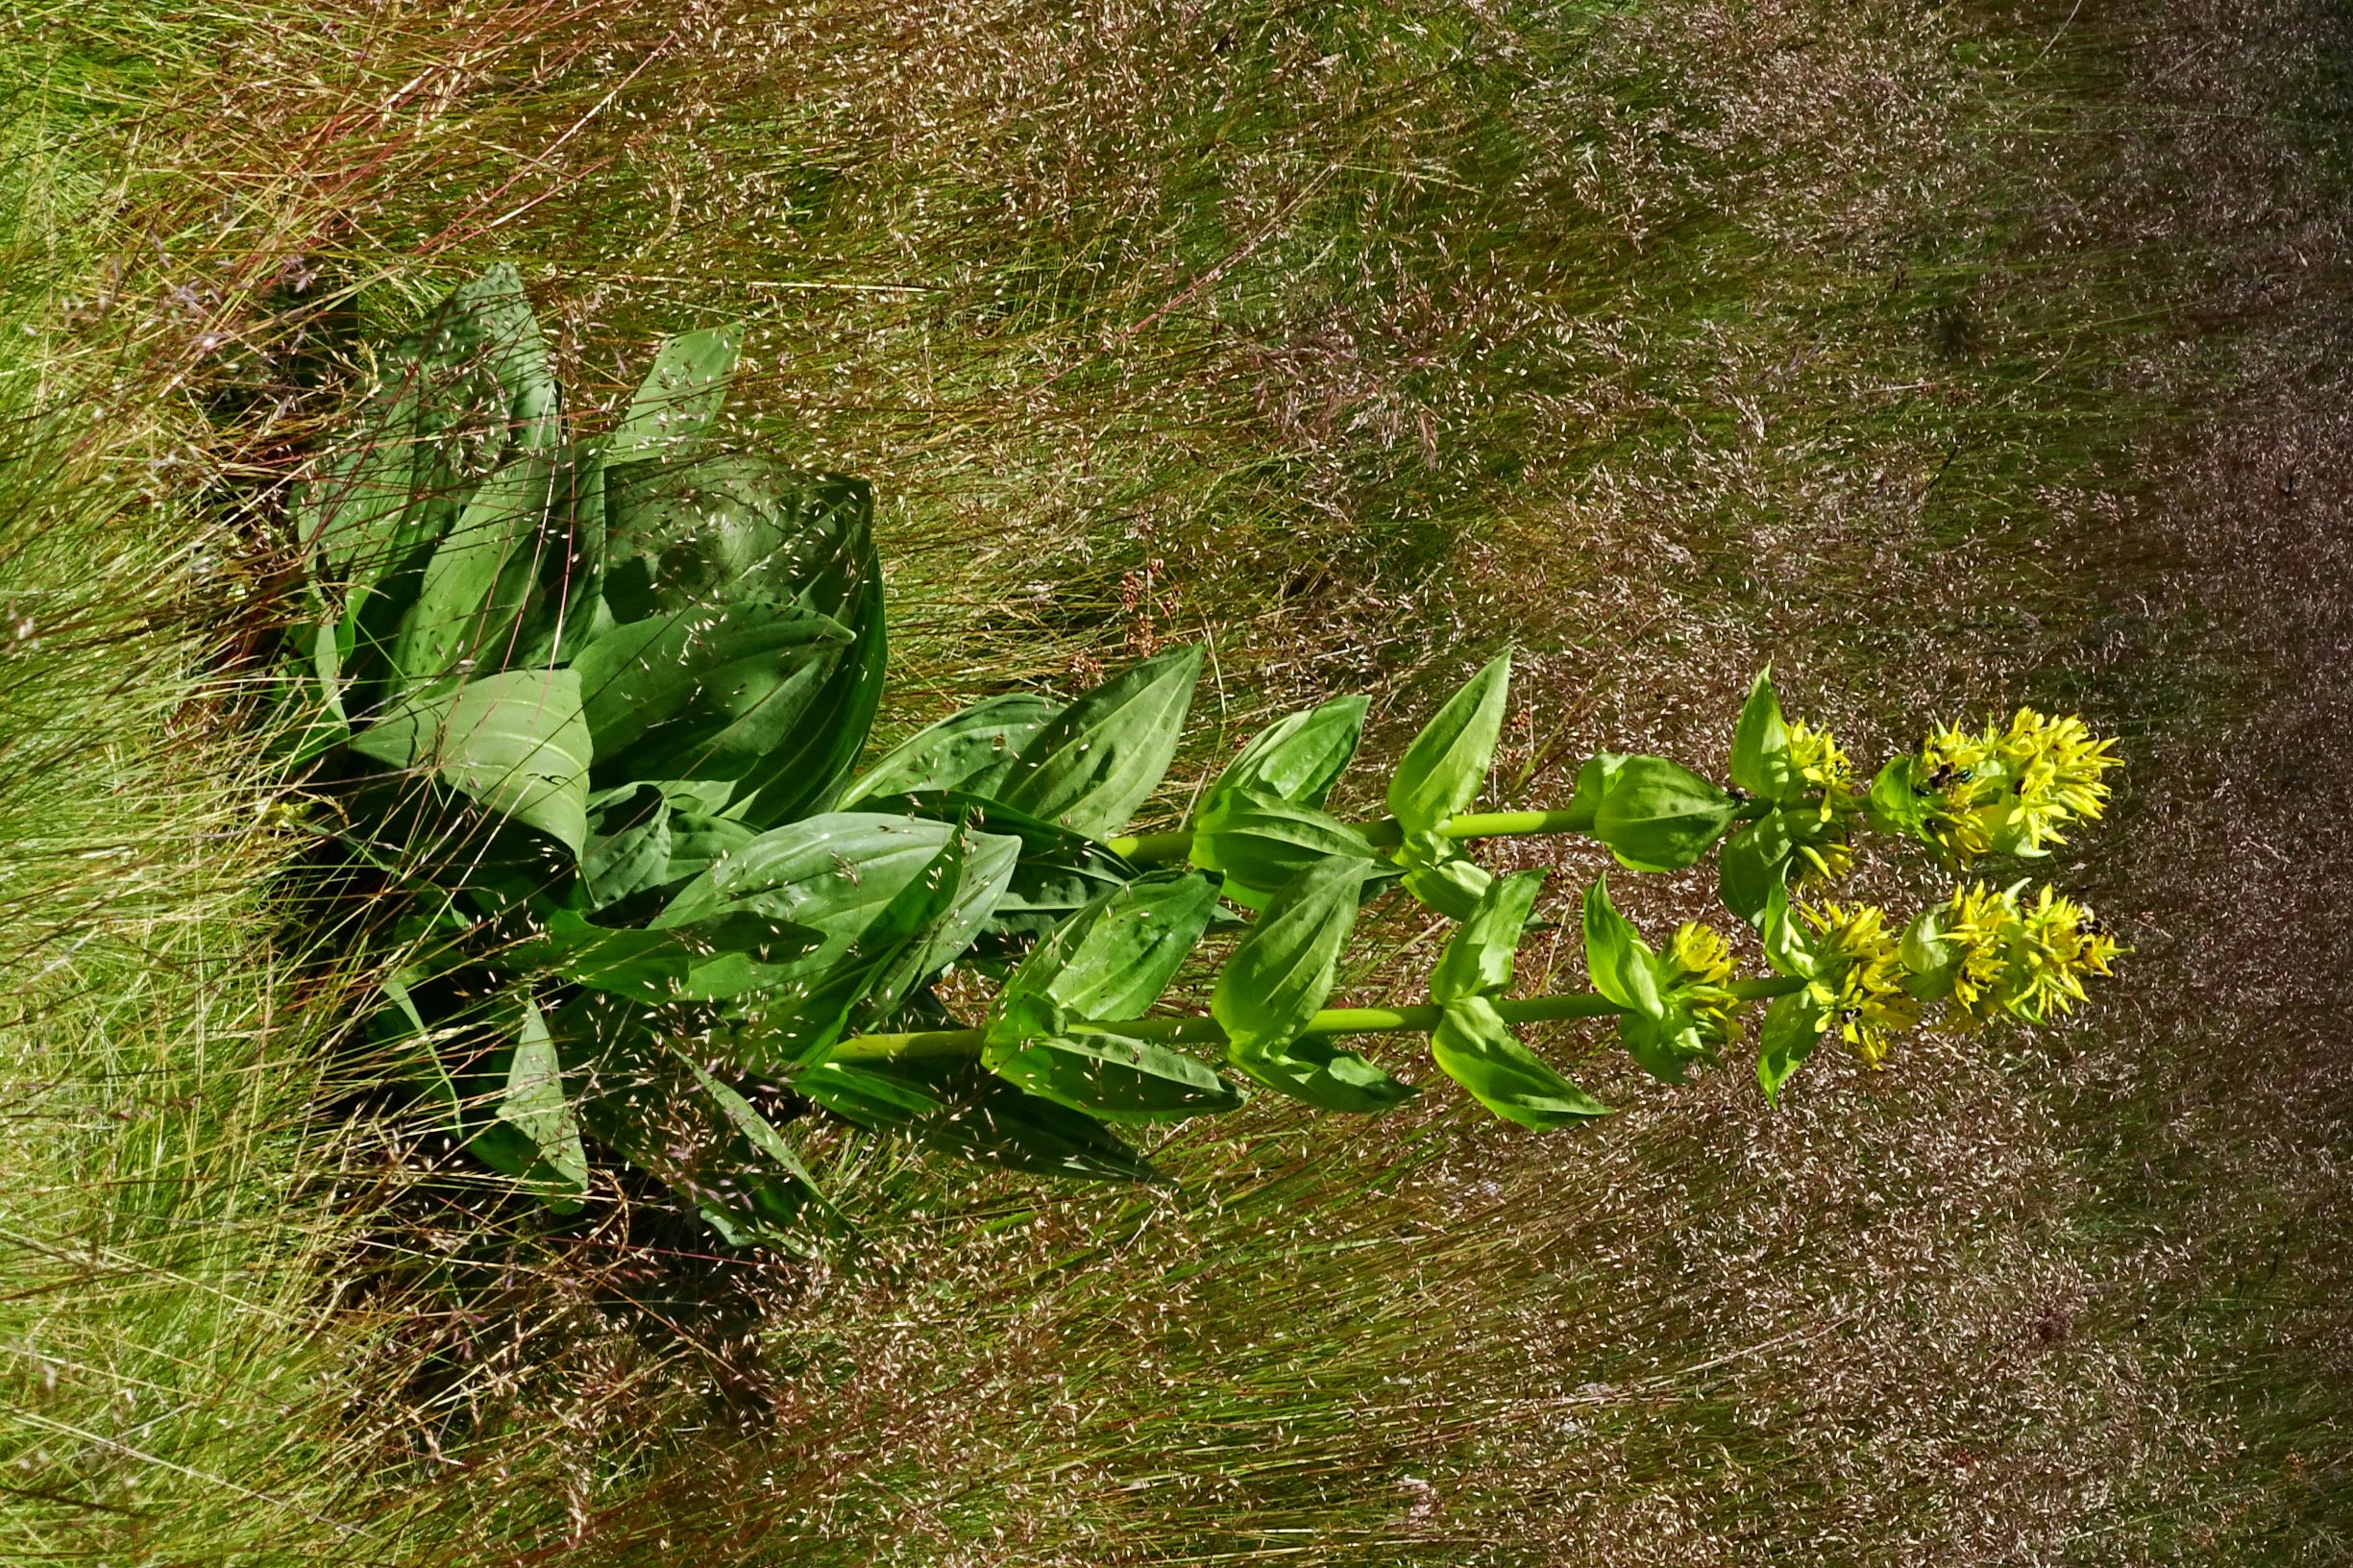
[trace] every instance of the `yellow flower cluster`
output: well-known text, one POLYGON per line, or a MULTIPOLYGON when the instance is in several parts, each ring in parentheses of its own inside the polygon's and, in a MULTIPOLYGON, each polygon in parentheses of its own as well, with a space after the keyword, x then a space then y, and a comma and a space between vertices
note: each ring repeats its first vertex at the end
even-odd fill
POLYGON ((1722 934, 1707 925, 1685 921, 1675 931, 1667 955, 1678 971, 1672 985, 1712 1045, 1736 1041, 1741 1036, 1740 1001, 1727 989, 1735 972, 1731 952, 1722 934))
POLYGON ((1798 886, 1842 878, 1851 868, 1852 855, 1849 840, 1851 823, 1851 808, 1856 798, 1851 763, 1831 733, 1793 721, 1786 724, 1790 755, 1808 786, 1820 792, 1818 818, 1799 830, 1793 851, 1798 886))
POLYGON ((1814 729, 1801 722, 1791 721, 1786 725, 1790 757, 1809 786, 1824 791, 1826 795, 1851 794, 1852 772, 1851 763, 1829 731, 1814 729))
POLYGON ((2113 753, 2113 739, 2096 739, 2078 716, 2053 717, 2022 706, 2005 726, 1994 723, 1975 732, 1939 725, 1925 741, 1916 766, 1916 779, 1935 797, 1927 833, 1947 863, 1962 866, 1991 851, 2033 855, 2065 841, 2061 828, 2073 821, 2098 819, 2111 793, 2100 775, 2122 761, 2113 753))
POLYGON ((2022 905, 2014 893, 1978 884, 1956 890, 1938 921, 1938 935, 1956 950, 1951 971, 1951 1021, 1962 1028, 1979 1028, 2004 1014, 2039 1024, 2085 1000, 2084 978, 2109 975, 2121 948, 2092 911, 2046 885, 2033 905, 2022 905))
POLYGON ((1869 1066, 1878 1066, 1887 1055, 1889 1035, 1916 1026, 1922 1015, 1922 1003, 1907 991, 1899 935, 1888 929, 1885 912, 1876 906, 1826 904, 1802 906, 1801 915, 1819 936, 1813 949, 1825 962, 1825 972, 1808 988, 1826 1015, 1826 1029, 1834 1022, 1844 1041, 1869 1066))

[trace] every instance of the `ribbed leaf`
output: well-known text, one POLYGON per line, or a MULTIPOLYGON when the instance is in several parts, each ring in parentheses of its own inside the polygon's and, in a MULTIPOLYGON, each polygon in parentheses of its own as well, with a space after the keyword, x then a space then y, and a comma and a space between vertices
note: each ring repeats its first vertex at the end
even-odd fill
POLYGON ((1490 1000, 1474 995, 1449 1005, 1432 1039, 1432 1056, 1438 1066, 1495 1115, 1529 1128, 1549 1129, 1588 1120, 1609 1114, 1609 1110, 1533 1055, 1512 1034, 1490 1000))
POLYGON ((740 600, 696 614, 660 616, 613 627, 588 644, 576 658, 600 784, 615 785, 636 777, 739 778, 757 770, 821 696, 825 675, 851 641, 851 631, 827 616, 794 606, 740 600))
POLYGON ((544 1017, 531 998, 521 997, 509 1068, 492 1124, 475 1138, 471 1146, 490 1164, 521 1179, 559 1213, 575 1211, 587 1186, 587 1164, 576 1119, 566 1095, 556 1052, 544 1017))
POLYGON ((578 854, 585 845, 589 732, 581 712, 577 676, 569 669, 512 671, 468 682, 414 702, 363 732, 352 745, 355 752, 400 767, 430 767, 443 781, 485 806, 543 831, 578 854))
POLYGON ((1103 894, 1069 919, 1034 948, 1006 982, 1002 993, 1009 1005, 1034 995, 1045 998, 1074 1018, 1108 1022, 1139 1017, 1156 1002, 1205 931, 1216 902, 1215 886, 1197 874, 1166 872, 1141 878, 1103 894))
POLYGON ((1024 747, 1061 710, 1061 705, 1024 693, 991 698, 922 730, 881 758, 845 793, 839 804, 846 807, 865 798, 931 791, 957 791, 977 796, 991 796, 1024 747))
POLYGON ((1434 829, 1474 801, 1488 773, 1507 708, 1510 658, 1507 653, 1490 662, 1445 703, 1410 745, 1386 793, 1390 811, 1408 832, 1434 829))
POLYGON ((1001 1077, 1039 1097, 1113 1122, 1169 1120, 1232 1110, 1241 1104, 1239 1094, 1206 1065, 1189 1056, 1155 1042, 1107 1033, 1088 1032, 991 1041, 984 1052, 984 1065, 1001 1077))
POLYGON ((1377 853, 1360 831, 1311 805, 1293 802, 1250 787, 1219 791, 1195 821, 1190 855, 1194 866, 1224 874, 1229 880, 1228 894, 1246 906, 1262 904, 1273 890, 1284 887, 1311 867, 1335 857, 1356 863, 1375 861, 1377 853))
POLYGON ((637 390, 624 418, 606 444, 607 461, 617 463, 658 457, 691 457, 700 448, 723 404, 743 334, 740 323, 671 336, 661 344, 650 373, 637 390))
POLYGON ((1785 815, 1777 809, 1741 828, 1725 842, 1718 860, 1720 894, 1727 908, 1752 924, 1759 919, 1773 892, 1786 884, 1786 875, 1795 845, 1785 815))
POLYGON ((1470 996, 1498 996, 1511 982, 1518 944, 1546 873, 1531 869, 1492 883, 1451 938, 1432 974, 1429 987, 1432 1000, 1444 1005, 1470 996))
POLYGON ((1594 989, 1613 1003, 1648 1017, 1657 1017, 1663 1009, 1650 950, 1630 922, 1616 911, 1608 896, 1605 878, 1598 878, 1585 894, 1581 917, 1585 960, 1594 989))
POLYGON ((1227 767, 1208 793, 1212 801, 1228 791, 1247 791, 1311 807, 1321 807, 1330 791, 1356 752, 1368 705, 1368 698, 1350 696, 1333 699, 1314 708, 1287 716, 1253 738, 1227 767))
POLYGON ((1723 835, 1738 807, 1732 797, 1710 782, 1666 759, 1643 754, 1614 758, 1590 830, 1629 869, 1647 871, 1674 870, 1696 863, 1723 835))
POLYGON ((1202 650, 1188 646, 1143 661, 1074 700, 1038 732, 1009 770, 1000 794, 1006 804, 1089 836, 1106 838, 1122 826, 1160 783, 1175 752, 1199 672, 1202 650))
POLYGON ((1779 802, 1794 799, 1804 791, 1804 780, 1791 753, 1787 727, 1771 682, 1769 668, 1756 675, 1737 723, 1728 770, 1733 785, 1764 799, 1779 802))
MULTIPOLYGON (((762 834, 682 889, 653 923, 657 927, 682 926, 724 912, 748 911, 818 932, 819 943, 805 963, 810 974, 829 972, 881 919, 895 898, 927 872, 959 828, 953 823, 867 813, 835 813, 809 819, 762 834)), ((924 951, 933 968, 950 961, 969 944, 1009 880, 1021 845, 1012 837, 973 833, 949 914, 924 951)))

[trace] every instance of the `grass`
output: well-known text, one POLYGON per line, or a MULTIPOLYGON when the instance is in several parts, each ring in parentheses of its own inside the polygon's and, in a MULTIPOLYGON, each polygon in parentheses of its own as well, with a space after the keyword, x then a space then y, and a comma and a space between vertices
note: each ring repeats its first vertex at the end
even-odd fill
MULTIPOLYGON (((2334 722, 2326 598, 2252 546, 2332 564, 2327 281, 2342 277, 2325 76, 2342 41, 2293 5, 2253 24, 2191 12, 1802 5, 1026 7, 688 7, 649 18, 586 1, 491 12, 224 5, 198 25, 85 5, 20 37, 18 252, 7 594, 54 631, 7 657, 12 1072, 23 1118, 10 1175, 8 1552, 176 1561, 710 1561, 1981 1562, 2326 1562, 2344 1541, 2340 1089, 2327 986, 2266 955, 2324 931, 2333 777, 2299 738, 2334 722), (1672 1096, 1596 1065, 1626 1115, 1595 1137, 1541 1140, 1430 1108, 1379 1127, 1311 1127, 1271 1107, 1167 1152, 1182 1188, 1144 1196, 983 1178, 844 1141, 818 1148, 874 1245, 854 1268, 731 1265, 607 1226, 551 1245, 516 1221, 511 1253, 434 1294, 415 1283, 435 1240, 368 1128, 309 1116, 331 1009, 305 1005, 257 887, 278 850, 256 823, 272 789, 200 693, 270 502, 333 404, 261 350, 294 275, 368 340, 494 255, 519 259, 584 396, 617 396, 653 332, 745 313, 757 364, 741 438, 875 479, 893 576, 896 724, 1014 684, 1072 682, 1162 638, 1208 636, 1218 657, 1197 772, 1274 706, 1365 688, 1387 753, 1444 684, 1506 640, 1529 655, 1512 761, 1536 799, 1598 744, 1710 758, 1757 662, 1862 752, 1933 712, 2027 698, 2078 702, 2132 739, 2135 798, 2083 872, 2137 932, 2132 997, 2051 1046, 1920 1050, 1881 1077, 1825 1070, 1775 1115, 1734 1075, 1672 1096), (96 440, 58 414, 68 386, 108 411, 96 440), (2295 873, 2246 874, 2241 842, 2271 845, 2295 873)), ((1429 933, 1401 924, 1366 944, 1360 985, 1409 984, 1429 933)), ((1646 919, 1690 909, 1703 889, 1646 886, 1646 919)))

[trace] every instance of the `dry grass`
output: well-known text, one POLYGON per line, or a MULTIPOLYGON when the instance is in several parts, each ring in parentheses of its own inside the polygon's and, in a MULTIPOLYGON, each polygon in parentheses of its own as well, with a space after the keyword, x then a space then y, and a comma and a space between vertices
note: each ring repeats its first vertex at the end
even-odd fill
MULTIPOLYGON (((1446 680, 1507 639, 1530 653, 1517 753, 1539 797, 1597 743, 1711 758, 1756 662, 1866 751, 1927 714, 2031 698, 2080 704, 2131 739, 2131 807, 2072 870, 2134 934, 2130 999, 2052 1044, 1919 1048, 1883 1075, 1812 1069, 1794 1106, 1769 1115, 1736 1073, 1674 1095, 1595 1065, 1625 1115, 1585 1137, 1535 1139, 1432 1105, 1380 1127, 1310 1127, 1268 1106, 1169 1151, 1185 1186, 1145 1197, 976 1178, 847 1141, 823 1149, 870 1245, 832 1270, 693 1262, 678 1239, 616 1223, 552 1245, 511 1217, 421 1284, 444 1233, 411 1219, 339 1256, 373 1306, 439 1310, 333 1367, 371 1389, 356 1433, 407 1465, 344 1517, 400 1561, 816 1562, 2315 1562, 2345 1551, 2344 1073, 2329 894, 2343 883, 2343 561, 2338 152, 2317 123, 2344 40, 2297 6, 2001 11, 1693 0, 1649 7, 828 5, 621 7, 245 9, 175 39, 170 72, 115 61, 137 30, 84 14, 76 89, 144 106, 108 233, 165 238, 123 252, 111 320, 142 347, 125 390, 237 383, 289 256, 372 331, 490 254, 523 259, 579 387, 617 393, 650 332, 742 310, 755 326, 742 436, 876 479, 896 594, 900 723, 1015 682, 1066 679, 1161 637, 1213 636, 1220 745, 1272 705, 1365 686, 1385 746, 1446 680)), ((195 432, 258 510, 324 403, 251 396, 195 432)), ((1409 975, 1428 934, 1396 924, 1366 948, 1363 986, 1409 975)), ((92 1551, 135 1548, 134 1526, 70 1513, 92 1551)), ((1662 919, 1703 891, 1669 882, 1641 906, 1662 919)))

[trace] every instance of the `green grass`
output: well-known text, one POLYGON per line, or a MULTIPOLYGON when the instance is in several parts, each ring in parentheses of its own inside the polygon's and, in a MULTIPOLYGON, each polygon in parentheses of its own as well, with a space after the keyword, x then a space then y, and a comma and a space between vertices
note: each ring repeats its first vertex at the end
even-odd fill
MULTIPOLYGON (((2233 729, 2236 705, 2312 672, 2267 641, 2255 590, 2189 615, 2222 550, 2173 445, 2323 385, 2316 296, 2266 234, 2333 253, 2322 84, 2338 42, 2290 6, 2262 41, 2118 9, 1865 6, 1330 6, 620 9, 427 13, 222 5, 194 26, 141 7, 56 9, 17 40, 17 158, 3 600, 49 631, 0 657, 13 1141, 6 1146, 0 1555, 177 1561, 955 1562, 2326 1561, 2348 1529, 2326 1170, 2343 1147, 2318 1036, 2279 1046, 2294 1094, 2244 1065, 2211 1088, 2180 1064, 2233 1051, 2263 1017, 2261 963, 2230 946, 2212 1022, 2176 903, 2273 937, 2310 925, 2310 906, 2249 894, 2197 790, 2293 765, 2292 737, 2233 729), (1673 1095, 1595 1063, 1614 1126, 1543 1140, 1429 1107, 1379 1126, 1310 1126, 1272 1106, 1166 1151, 1184 1185, 1145 1196, 984 1177, 835 1138, 814 1146, 871 1243, 832 1269, 728 1263, 620 1223, 550 1239, 527 1217, 436 1213, 373 1125, 314 1115, 334 1005, 307 997, 262 894, 272 784, 205 681, 262 568, 270 492, 333 413, 334 362, 494 256, 518 259, 583 397, 618 396, 654 333, 742 313, 753 329, 739 438, 875 480, 893 582, 896 727, 1012 684, 1068 684, 1162 638, 1213 641, 1196 775, 1272 707, 1359 688, 1376 693, 1375 753, 1391 751, 1444 683, 1516 640, 1529 708, 1508 741, 1536 799, 1601 744, 1710 759, 1756 663, 1863 752, 1928 712, 2029 698, 2078 703, 2132 740, 2136 796, 2087 873, 2144 950, 2103 1027, 1977 1060, 1930 1044, 1880 1078, 1826 1069, 1778 1115, 1734 1075, 1673 1095), (328 386, 258 360, 287 256, 317 273, 328 386), (466 1223, 492 1226, 463 1274, 419 1266, 466 1223), (2262 1105, 2280 1132, 2243 1151, 2232 1110, 2262 1105), (2216 186, 2272 195, 2188 208, 2175 192, 2216 186)), ((1430 933, 1404 923, 1371 934, 1356 982, 1409 985, 1430 933)), ((2337 851, 2283 798, 2266 829, 2322 868, 2337 851)), ((1646 887, 1645 919, 1694 911, 1703 889, 1646 887)))

